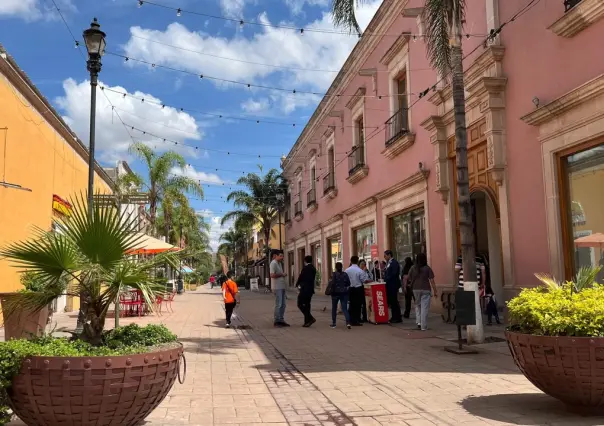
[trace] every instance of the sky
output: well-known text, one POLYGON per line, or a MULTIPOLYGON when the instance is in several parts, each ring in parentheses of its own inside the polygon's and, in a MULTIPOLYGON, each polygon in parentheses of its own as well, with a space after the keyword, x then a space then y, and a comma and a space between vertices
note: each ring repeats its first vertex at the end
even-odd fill
MULTIPOLYGON (((332 24, 329 0, 153 0, 153 4, 136 0, 0 0, 0 41, 43 94, 47 97, 82 141, 89 143, 90 83, 85 63, 86 51, 82 42, 82 32, 95 16, 106 35, 107 46, 99 79, 96 122, 96 157, 103 166, 114 166, 117 160, 125 160, 137 172, 145 176, 145 167, 128 150, 133 141, 142 141, 160 152, 175 150, 184 156, 188 164, 184 170, 172 170, 176 174, 184 174, 200 181, 204 186, 205 200, 191 199, 191 204, 210 225, 211 246, 216 249, 221 234, 230 224, 220 225, 222 216, 234 207, 225 200, 231 190, 241 189, 235 182, 245 173, 279 167, 280 157, 288 153, 320 100, 320 95, 299 92, 324 93, 358 40, 332 24), (308 31, 313 28, 332 32, 308 31), (280 88, 288 90, 273 90, 262 87, 280 88), (307 28, 303 33, 294 28, 307 28)), ((356 10, 361 26, 366 27, 382 0, 368 0, 356 10)))

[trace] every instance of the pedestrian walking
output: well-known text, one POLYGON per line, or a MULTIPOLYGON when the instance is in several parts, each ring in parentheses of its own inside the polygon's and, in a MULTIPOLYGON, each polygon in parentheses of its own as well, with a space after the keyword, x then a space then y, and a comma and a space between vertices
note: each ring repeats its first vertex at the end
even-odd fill
POLYGON ((283 252, 279 250, 272 250, 272 260, 270 264, 270 276, 272 280, 272 288, 275 294, 274 325, 276 327, 289 327, 289 324, 285 322, 284 318, 286 307, 286 281, 285 279, 286 275, 283 270, 281 262, 283 259, 283 252))
POLYGON ((332 300, 332 320, 331 329, 336 327, 337 311, 338 301, 340 306, 345 318, 347 328, 351 329, 351 321, 348 309, 349 293, 351 282, 348 273, 343 271, 343 266, 341 262, 337 262, 335 266, 335 270, 332 276, 331 282, 328 284, 329 294, 332 300))
POLYGON ((495 295, 493 290, 490 284, 487 284, 485 292, 486 306, 486 310, 488 318, 488 321, 487 325, 492 325, 492 319, 494 315, 497 324, 501 324, 498 313, 498 309, 495 295))
POLYGON ((415 299, 415 306, 416 322, 418 329, 426 330, 429 311, 432 297, 437 297, 437 289, 434 280, 434 274, 432 270, 427 264, 427 258, 425 253, 418 253, 415 265, 412 266, 409 272, 409 276, 415 299))
POLYGON ((401 286, 401 281, 400 274, 401 270, 400 265, 396 259, 394 258, 391 250, 386 250, 384 253, 384 257, 387 263, 384 273, 384 278, 386 286, 387 303, 391 310, 391 314, 390 323, 402 323, 402 318, 400 305, 398 299, 398 293, 401 286))
POLYGON ((296 286, 299 290, 297 305, 299 309, 304 315, 304 323, 303 327, 309 327, 317 321, 311 314, 311 299, 314 294, 315 280, 317 271, 313 264, 313 260, 312 256, 306 256, 304 259, 304 264, 297 281, 296 286))
POLYGON ((233 271, 228 271, 227 275, 227 279, 222 283, 222 290, 225 309, 226 317, 226 326, 228 329, 231 325, 231 319, 233 312, 235 308, 240 302, 238 287, 236 283, 232 279, 233 275, 233 271))
MULTIPOLYGON (((373 278, 371 273, 367 267, 367 263, 363 258, 359 262, 359 266, 364 273, 362 280, 363 284, 372 282, 373 278)), ((364 284, 363 286, 363 295, 361 305, 361 319, 363 323, 367 323, 367 315, 366 300, 364 290, 364 284)))
POLYGON ((405 300, 405 308, 403 316, 405 318, 410 318, 411 305, 414 298, 411 283, 408 276, 410 270, 413 265, 413 261, 410 257, 406 257, 402 269, 402 282, 405 300))
POLYGON ((363 281, 365 277, 365 274, 358 265, 359 261, 359 257, 355 255, 350 258, 351 266, 344 271, 348 275, 350 282, 349 295, 350 309, 349 307, 350 323, 353 326, 362 326, 362 316, 361 312, 362 306, 362 301, 364 298, 364 292, 363 281))

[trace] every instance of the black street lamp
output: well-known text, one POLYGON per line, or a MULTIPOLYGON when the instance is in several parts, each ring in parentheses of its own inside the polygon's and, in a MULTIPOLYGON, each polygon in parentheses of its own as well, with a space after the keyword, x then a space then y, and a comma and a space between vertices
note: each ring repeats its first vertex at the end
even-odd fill
POLYGON ((83 31, 83 36, 88 54, 87 69, 90 73, 91 97, 90 120, 89 157, 88 198, 88 203, 89 213, 92 213, 94 189, 93 187, 94 181, 95 147, 95 126, 96 104, 96 89, 98 82, 98 75, 102 68, 101 58, 105 52, 105 33, 100 30, 100 25, 95 17, 89 29, 83 31))
MULTIPOLYGON (((94 18, 89 29, 87 29, 82 33, 88 54, 87 69, 90 73, 91 95, 90 124, 89 153, 89 168, 87 193, 88 203, 88 214, 92 216, 93 206, 94 185, 95 145, 95 126, 96 104, 96 89, 98 81, 98 75, 102 68, 101 58, 105 51, 105 33, 101 31, 96 18, 94 18)), ((85 313, 87 309, 87 294, 83 291, 80 295, 80 309, 77 324, 76 331, 80 333, 83 329, 85 321, 85 313)), ((116 305, 118 304, 116 299, 116 305)))

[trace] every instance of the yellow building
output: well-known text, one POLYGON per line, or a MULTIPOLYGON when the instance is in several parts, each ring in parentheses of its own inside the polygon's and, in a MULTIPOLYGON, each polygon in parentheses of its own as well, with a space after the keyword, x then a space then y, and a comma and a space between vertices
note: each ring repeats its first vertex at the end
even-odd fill
MULTIPOLYGON (((266 246, 265 237, 260 224, 256 224, 252 229, 252 237, 248 245, 248 263, 250 266, 249 274, 263 276, 263 270, 266 253, 266 246)), ((272 227, 271 236, 269 242, 269 249, 279 249, 284 244, 285 232, 285 225, 282 217, 281 226, 276 219, 272 227)))
MULTIPOLYGON (((88 177, 88 152, 83 143, 79 140, 46 99, 0 45, 0 248, 12 242, 29 238, 36 227, 49 230, 53 216, 62 214, 66 207, 65 201, 75 196, 86 192, 88 177)), ((0 292, 10 292, 21 288, 18 272, 6 260, 0 260, 0 292)), ((111 179, 97 163, 95 178, 95 192, 111 193, 111 179)), ((62 298, 56 307, 58 311, 78 309, 79 301, 62 298)))

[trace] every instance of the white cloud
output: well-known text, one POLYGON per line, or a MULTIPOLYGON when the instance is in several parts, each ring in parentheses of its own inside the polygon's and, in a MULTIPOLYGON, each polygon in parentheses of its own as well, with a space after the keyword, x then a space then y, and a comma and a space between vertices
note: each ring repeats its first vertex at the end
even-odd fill
MULTIPOLYGON (((100 81, 97 91, 96 132, 96 148, 101 161, 111 162, 128 158, 128 149, 132 142, 129 133, 138 141, 143 142, 159 151, 174 150, 188 157, 198 157, 201 150, 197 150, 190 146, 180 145, 187 140, 202 140, 203 134, 196 120, 190 115, 167 106, 163 108, 159 105, 153 105, 148 101, 161 103, 160 99, 156 98, 150 94, 137 91, 131 93, 121 86, 105 87, 123 93, 129 93, 137 98, 143 98, 148 102, 142 102, 129 96, 124 97, 108 90, 101 92, 100 86, 106 86, 100 81), (138 129, 144 130, 147 134, 124 127, 117 115, 118 113, 125 123, 138 129), (178 142, 178 145, 150 136, 149 133, 178 142), (113 111, 107 97, 118 110, 113 111)), ((64 119, 86 145, 89 139, 90 81, 84 81, 79 83, 70 78, 62 82, 65 95, 56 99, 56 103, 65 113, 64 119)))
POLYGON ((210 246, 214 252, 216 252, 220 243, 220 236, 225 232, 233 225, 233 221, 228 221, 223 225, 221 225, 222 216, 212 216, 210 222, 210 229, 209 233, 210 241, 210 246))
POLYGON ((231 18, 242 18, 246 2, 245 0, 220 0, 220 3, 223 14, 231 18))
MULTIPOLYGON (((213 36, 201 31, 191 31, 181 23, 172 23, 164 31, 147 29, 136 26, 130 28, 131 36, 123 48, 127 56, 177 68, 227 79, 251 83, 261 81, 265 82, 270 77, 280 83, 271 84, 299 90, 324 91, 328 88, 336 74, 332 72, 277 68, 253 64, 248 62, 269 64, 281 67, 338 71, 359 39, 353 36, 306 31, 303 35, 296 31, 280 28, 264 27, 250 38, 237 35, 232 38, 213 36), (249 63, 239 62, 201 55, 195 51, 217 56, 235 59, 249 63), (174 45, 188 50, 177 49, 165 45, 174 45)), ((357 11, 359 22, 364 29, 375 13, 382 0, 374 0, 363 4, 357 11)), ((321 18, 304 27, 335 30, 330 13, 325 12, 321 18)), ((265 13, 257 19, 264 23, 271 23, 265 13)), ((129 61, 127 66, 141 66, 135 61, 129 61)), ((296 100, 287 103, 295 108, 296 100)), ((275 92, 264 92, 269 98, 275 92)), ((300 94, 288 94, 287 97, 296 97, 300 94)))
POLYGON ((302 11, 306 3, 310 6, 314 6, 327 7, 330 1, 326 0, 285 0, 286 5, 290 8, 291 13, 294 15, 299 15, 302 11))
POLYGON ((186 176, 199 181, 203 184, 212 184, 221 185, 225 182, 217 175, 213 173, 207 173, 200 171, 196 170, 192 165, 188 165, 183 169, 178 167, 174 167, 171 171, 171 173, 177 175, 186 176))
MULTIPOLYGON (((53 5, 47 5, 41 0, 0 0, 0 16, 18 17, 28 21, 33 21, 41 19, 53 20, 59 17, 53 5)), ((55 0, 61 12, 65 15, 65 12, 74 12, 76 9, 70 0, 55 0)))
POLYGON ((212 216, 213 215, 213 211, 209 209, 202 209, 200 210, 195 211, 195 212, 196 215, 201 217, 204 218, 208 218, 212 216))
POLYGON ((268 98, 263 98, 256 100, 250 98, 241 104, 241 107, 245 112, 258 115, 266 112, 270 108, 270 104, 268 98))

